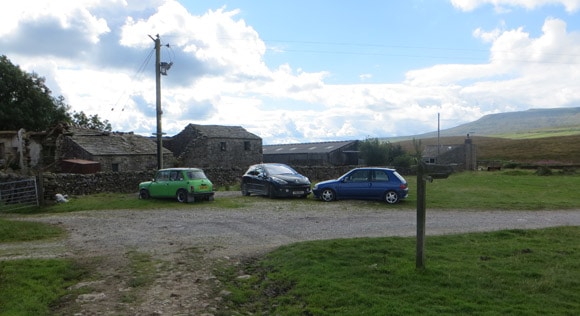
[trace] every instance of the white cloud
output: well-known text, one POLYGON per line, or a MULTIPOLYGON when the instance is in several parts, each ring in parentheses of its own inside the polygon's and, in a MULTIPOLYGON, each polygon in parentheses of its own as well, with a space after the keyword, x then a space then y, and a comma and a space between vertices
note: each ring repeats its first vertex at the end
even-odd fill
POLYGON ((580 0, 451 0, 452 5, 464 11, 472 11, 487 4, 490 4, 494 6, 496 10, 501 12, 507 10, 508 7, 522 7, 531 10, 542 6, 551 5, 561 5, 565 7, 566 11, 571 12, 576 12, 580 7, 580 0))
MULTIPOLYGON (((75 111, 96 114, 112 123, 114 129, 150 135, 155 129, 155 90, 153 59, 146 59, 152 52, 153 42, 149 36, 159 34, 163 45, 162 60, 175 62, 168 75, 162 77, 163 129, 169 135, 178 134, 188 123, 240 125, 264 138, 265 143, 298 142, 409 135, 415 133, 435 130, 437 113, 441 113, 445 128, 470 121, 489 113, 538 107, 565 106, 580 102, 580 92, 570 84, 580 81, 580 34, 569 32, 564 21, 552 18, 546 19, 540 36, 534 37, 523 27, 508 29, 503 22, 493 30, 477 28, 471 34, 489 46, 489 61, 476 64, 440 64, 408 71, 402 83, 366 83, 371 74, 360 74, 361 81, 350 84, 330 84, 331 70, 307 71, 284 62, 272 69, 264 62, 268 49, 257 31, 240 17, 240 10, 222 7, 195 16, 174 0, 142 2, 94 1, 85 2, 51 1, 51 5, 41 5, 32 10, 25 10, 27 1, 17 2, 21 7, 0 13, 0 42, 8 57, 28 71, 35 71, 47 78, 47 83, 56 95, 64 95, 75 111), (63 45, 55 48, 50 40, 41 41, 51 33, 70 36, 60 40, 63 45)), ((453 5, 467 12, 487 3, 497 6, 523 6, 522 1, 454 1, 453 5)), ((578 9, 578 1, 559 1, 569 10, 578 9)), ((537 0, 534 5, 548 4, 537 0)))

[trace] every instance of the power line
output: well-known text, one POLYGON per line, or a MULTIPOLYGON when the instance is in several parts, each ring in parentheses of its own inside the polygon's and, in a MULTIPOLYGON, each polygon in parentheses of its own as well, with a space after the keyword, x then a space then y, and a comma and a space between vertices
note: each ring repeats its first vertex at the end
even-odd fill
MULTIPOLYGON (((288 49, 282 48, 278 49, 274 48, 270 48, 271 51, 278 51, 282 53, 326 54, 331 55, 347 55, 376 56, 414 58, 446 59, 476 61, 479 60, 484 60, 488 62, 492 59, 492 52, 488 49, 445 47, 402 45, 391 45, 372 43, 331 42, 316 41, 268 40, 263 40, 264 43, 301 44, 314 46, 334 46, 360 48, 391 49, 394 50, 416 50, 422 52, 418 54, 392 51, 386 51, 336 50, 309 48, 292 48, 288 49), (426 51, 431 51, 448 52, 454 55, 435 55, 426 53, 426 51), (477 53, 486 55, 479 57, 473 57, 473 55, 460 55, 460 53, 471 54, 477 53)), ((508 62, 518 63, 543 64, 580 64, 580 62, 568 61, 535 60, 527 59, 513 59, 503 59, 508 62)), ((565 58, 580 58, 579 54, 551 53, 544 53, 543 55, 548 57, 565 58)), ((249 39, 220 37, 219 39, 234 41, 249 41, 249 39)), ((515 52, 503 50, 504 51, 493 51, 496 53, 501 53, 510 54, 515 52)))
MULTIPOLYGON (((133 76, 131 80, 131 88, 133 87, 133 83, 143 78, 144 72, 150 61, 152 57, 155 50, 150 50, 148 54, 143 61, 133 76)), ((111 110, 112 111, 114 111, 123 97, 127 97, 123 100, 123 105, 121 109, 122 113, 125 109, 125 105, 127 101, 128 101, 130 97, 129 96, 130 94, 126 92, 130 90, 126 88, 123 92, 119 97, 113 106, 111 110)))

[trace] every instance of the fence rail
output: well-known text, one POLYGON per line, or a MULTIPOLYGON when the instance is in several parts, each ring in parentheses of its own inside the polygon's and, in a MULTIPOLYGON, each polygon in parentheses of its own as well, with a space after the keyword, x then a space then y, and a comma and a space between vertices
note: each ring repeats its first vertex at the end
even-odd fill
POLYGON ((5 211, 9 211, 32 206, 38 206, 38 194, 35 177, 27 179, 7 182, 0 182, 0 212, 5 211))

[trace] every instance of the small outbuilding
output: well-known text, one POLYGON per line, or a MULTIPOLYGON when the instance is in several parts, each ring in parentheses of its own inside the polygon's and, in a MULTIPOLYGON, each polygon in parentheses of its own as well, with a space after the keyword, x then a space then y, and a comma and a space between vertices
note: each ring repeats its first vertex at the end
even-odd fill
POLYGON ((455 169, 462 170, 475 170, 477 163, 477 149, 468 134, 463 144, 441 145, 429 145, 424 148, 422 155, 422 160, 428 164, 437 164, 452 165, 456 166, 455 169))

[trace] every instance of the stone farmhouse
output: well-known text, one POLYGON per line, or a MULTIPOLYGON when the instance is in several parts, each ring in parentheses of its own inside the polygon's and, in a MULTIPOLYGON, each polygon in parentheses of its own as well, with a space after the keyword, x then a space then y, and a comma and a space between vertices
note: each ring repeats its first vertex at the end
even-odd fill
POLYGON ((262 161, 262 139, 239 126, 203 125, 189 124, 178 134, 163 141, 163 146, 172 151, 177 161, 178 165, 186 167, 217 168, 239 168, 244 169, 251 165, 262 161))
POLYGON ((277 163, 283 163, 296 166, 334 166, 355 165, 359 165, 359 156, 358 145, 359 141, 355 140, 349 141, 339 141, 295 144, 267 145, 263 146, 263 158, 264 162, 277 163))

